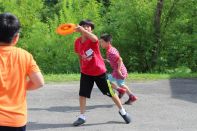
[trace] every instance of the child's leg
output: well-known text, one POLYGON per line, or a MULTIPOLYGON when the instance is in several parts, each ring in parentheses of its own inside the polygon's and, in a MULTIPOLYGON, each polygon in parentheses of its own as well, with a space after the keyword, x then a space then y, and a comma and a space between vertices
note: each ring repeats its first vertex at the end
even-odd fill
POLYGON ((107 78, 110 82, 111 85, 113 89, 117 90, 118 88, 119 87, 115 84, 115 80, 111 74, 107 74, 107 78))
POLYGON ((112 97, 112 99, 119 109, 119 113, 125 121, 127 124, 131 122, 131 119, 129 115, 125 110, 123 107, 123 106, 119 98, 115 93, 112 97))
POLYGON ((118 94, 115 94, 111 97, 112 99, 119 109, 119 110, 123 108, 122 104, 118 96, 116 95, 118 94))
POLYGON ((85 115, 86 105, 86 98, 90 98, 91 93, 93 86, 94 82, 92 78, 92 76, 89 76, 81 73, 80 83, 79 98, 80 110, 80 114, 77 120, 75 121, 74 121, 73 125, 75 126, 79 126, 85 123, 86 121, 85 115))
POLYGON ((80 109, 80 113, 83 114, 85 113, 86 105, 86 98, 90 98, 91 92, 93 87, 94 81, 92 78, 92 76, 86 75, 82 73, 81 74, 80 83, 79 98, 80 109))
POLYGON ((122 109, 122 107, 123 109, 122 104, 116 93, 115 93, 113 89, 115 89, 118 87, 109 80, 112 80, 112 76, 111 78, 109 74, 108 77, 108 79, 105 78, 105 74, 101 75, 103 76, 98 76, 95 80, 96 83, 98 87, 101 91, 103 94, 107 95, 112 98, 112 99, 119 109, 122 109))
POLYGON ((119 109, 119 113, 125 121, 127 124, 131 122, 131 119, 129 115, 125 110, 122 105, 122 104, 120 100, 114 91, 109 80, 107 79, 106 74, 102 74, 102 75, 95 77, 95 81, 98 87, 101 91, 104 94, 112 98, 112 99, 119 109))
POLYGON ((127 89, 121 88, 114 83, 116 82, 117 84, 117 79, 115 78, 110 74, 108 74, 108 80, 109 80, 112 87, 114 89, 118 91, 118 97, 121 98, 123 98, 121 97, 125 94, 126 90, 127 89))
POLYGON ((85 113, 86 103, 86 97, 81 96, 79 97, 80 107, 80 114, 84 114, 85 113))
POLYGON ((117 85, 110 81, 110 83, 113 89, 117 90, 119 87, 117 85))
POLYGON ((128 86, 124 84, 124 85, 119 86, 122 88, 125 88, 126 90, 126 92, 129 96, 134 95, 131 91, 128 86))
POLYGON ((110 83, 113 89, 117 90, 118 92, 118 97, 121 98, 123 98, 121 97, 125 94, 126 90, 125 88, 122 88, 111 82, 110 83))
POLYGON ((138 99, 137 98, 134 94, 133 94, 129 88, 129 87, 124 84, 125 85, 120 86, 123 88, 125 88, 127 93, 129 97, 128 100, 123 104, 131 104, 138 99))

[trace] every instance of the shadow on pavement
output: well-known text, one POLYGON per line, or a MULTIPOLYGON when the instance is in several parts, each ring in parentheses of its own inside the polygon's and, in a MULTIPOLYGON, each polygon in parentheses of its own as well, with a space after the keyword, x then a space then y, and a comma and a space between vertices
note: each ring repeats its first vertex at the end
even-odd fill
POLYGON ((113 121, 107 121, 109 122, 99 123, 86 124, 83 126, 92 126, 99 125, 112 124, 125 124, 125 122, 121 122, 113 121))
POLYGON ((55 130, 55 128, 60 128, 69 127, 73 127, 73 125, 71 124, 65 124, 67 123, 61 124, 54 124, 48 123, 50 124, 44 123, 40 123, 32 122, 28 122, 27 125, 27 129, 30 130, 37 130, 46 129, 50 129, 51 128, 55 130))
MULTIPOLYGON (((53 106, 55 107, 45 108, 29 108, 28 110, 38 111, 42 110, 46 110, 52 112, 72 112, 79 111, 79 106, 53 106)), ((114 106, 112 105, 93 105, 91 106, 86 106, 86 110, 88 110, 86 111, 98 108, 111 108, 114 106)))
MULTIPOLYGON (((48 123, 50 124, 44 123, 29 122, 27 124, 27 129, 30 130, 36 130, 47 129, 51 129, 55 130, 55 128, 62 128, 71 127, 75 127, 71 124, 73 123, 65 124, 67 123, 63 124, 54 124, 48 123)), ((98 125, 113 124, 125 124, 124 122, 110 121, 101 123, 96 123, 81 125, 84 126, 93 126, 98 125)), ((79 128, 77 127, 76 127, 74 128, 79 128)), ((81 127, 80 125, 79 127, 81 127)))
POLYGON ((197 103, 197 79, 171 79, 170 81, 169 79, 171 89, 171 93, 173 94, 171 94, 173 98, 179 99, 192 102, 195 103, 197 103))

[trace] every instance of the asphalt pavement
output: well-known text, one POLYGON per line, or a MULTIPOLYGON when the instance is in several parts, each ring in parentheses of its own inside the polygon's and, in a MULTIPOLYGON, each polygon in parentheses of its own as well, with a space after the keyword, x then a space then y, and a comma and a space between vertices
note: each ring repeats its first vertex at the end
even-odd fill
MULTIPOLYGON (((131 105, 124 105, 125 108, 132 117, 132 122, 127 125, 118 113, 118 109, 110 98, 103 95, 96 86, 93 89, 91 99, 87 100, 86 118, 88 118, 85 125, 77 127, 73 127, 72 123, 76 120, 79 113, 79 105, 78 98, 79 82, 59 83, 53 83, 47 84, 42 88, 38 90, 29 92, 27 93, 28 105, 28 116, 27 131, 197 131, 197 79, 173 79, 169 80, 143 81, 127 81, 127 84, 139 99, 131 105)), ((128 99, 128 95, 124 95, 121 101, 124 102, 128 99)))

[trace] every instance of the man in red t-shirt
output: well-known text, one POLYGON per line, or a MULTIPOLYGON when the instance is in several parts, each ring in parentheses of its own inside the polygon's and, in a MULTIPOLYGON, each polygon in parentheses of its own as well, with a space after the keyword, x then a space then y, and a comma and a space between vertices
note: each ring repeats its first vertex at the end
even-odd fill
POLYGON ((76 29, 76 31, 81 33, 81 37, 77 38, 75 42, 75 48, 74 48, 76 53, 79 57, 81 73, 80 84, 79 96, 80 108, 80 114, 78 118, 73 124, 74 126, 78 126, 84 124, 86 121, 85 114, 84 116, 86 104, 86 98, 90 98, 92 89, 95 81, 96 84, 103 94, 108 96, 112 98, 112 99, 118 107, 119 109, 119 114, 122 116, 126 123, 130 123, 131 121, 129 114, 126 112, 122 105, 120 100, 113 90, 108 79, 107 78, 106 72, 106 68, 102 57, 100 51, 98 39, 96 35, 91 32, 94 28, 94 24, 89 20, 82 20, 79 24, 76 29))

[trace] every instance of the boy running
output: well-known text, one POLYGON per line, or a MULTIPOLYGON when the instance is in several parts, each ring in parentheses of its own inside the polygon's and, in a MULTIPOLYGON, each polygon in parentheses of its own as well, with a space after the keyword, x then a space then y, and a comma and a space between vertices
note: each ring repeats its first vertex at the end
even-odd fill
POLYGON ((121 98, 124 94, 125 92, 125 90, 129 97, 127 101, 123 104, 132 104, 135 100, 136 102, 137 98, 130 90, 126 84, 125 86, 125 80, 128 75, 127 70, 118 51, 115 47, 112 46, 112 39, 111 35, 107 34, 103 34, 100 38, 100 44, 102 48, 106 49, 106 54, 107 60, 110 64, 113 70, 112 74, 110 74, 108 75, 108 79, 109 79, 111 83, 113 88, 117 90, 119 93, 119 98, 121 98), (117 83, 118 86, 117 87, 115 83, 117 83))

